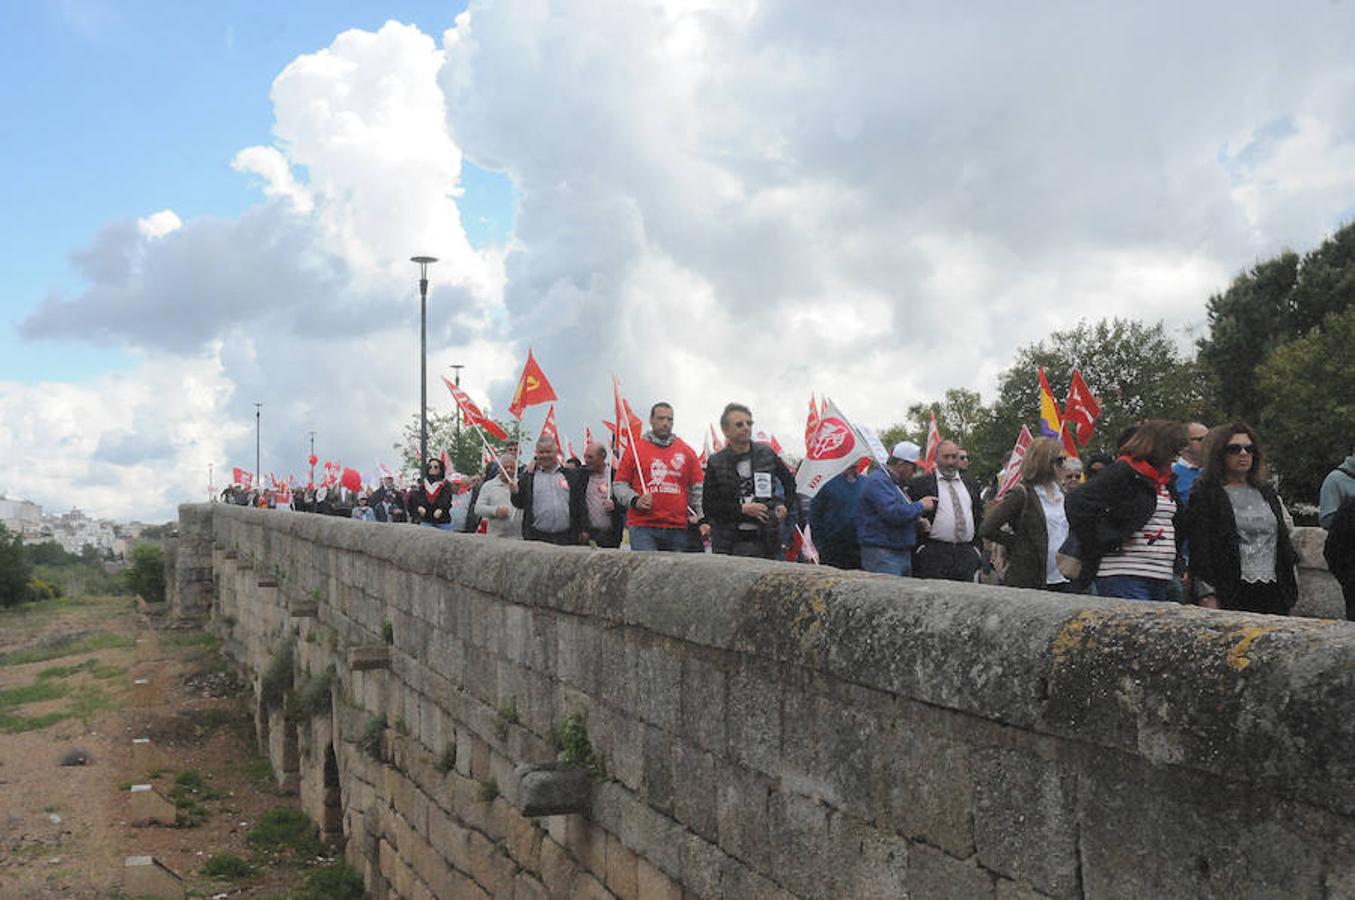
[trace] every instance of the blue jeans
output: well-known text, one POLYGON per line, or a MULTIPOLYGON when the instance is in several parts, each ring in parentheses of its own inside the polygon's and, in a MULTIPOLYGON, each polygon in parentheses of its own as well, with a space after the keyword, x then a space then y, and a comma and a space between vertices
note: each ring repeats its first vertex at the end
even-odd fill
POLYGON ((630 548, 635 551, 691 552, 692 548, 686 528, 664 528, 648 526, 631 526, 629 530, 630 548))
POLYGON ((1099 576, 1094 579, 1095 594, 1100 597, 1162 602, 1168 600, 1172 581, 1124 575, 1099 576))
POLYGON ((864 571, 902 576, 911 576, 912 550, 897 550, 875 546, 860 546, 861 567, 864 571))

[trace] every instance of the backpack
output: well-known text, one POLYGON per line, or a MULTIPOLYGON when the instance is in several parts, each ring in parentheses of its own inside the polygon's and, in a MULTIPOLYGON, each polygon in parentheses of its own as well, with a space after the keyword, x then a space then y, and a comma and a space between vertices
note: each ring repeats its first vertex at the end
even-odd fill
POLYGON ((1324 545, 1323 554, 1329 570, 1343 585, 1355 576, 1355 499, 1349 499, 1341 506, 1332 519, 1324 545))

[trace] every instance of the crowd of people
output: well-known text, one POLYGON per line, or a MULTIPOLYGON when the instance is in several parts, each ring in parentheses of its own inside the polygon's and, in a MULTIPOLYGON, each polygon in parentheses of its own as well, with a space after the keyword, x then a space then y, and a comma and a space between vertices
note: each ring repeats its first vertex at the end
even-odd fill
MULTIPOLYGON (((1077 459, 1052 437, 1033 440, 1020 462, 1020 479, 999 496, 996 483, 984 489, 968 474, 968 453, 951 440, 938 444, 930 471, 921 471, 921 449, 910 440, 895 443, 882 466, 848 467, 809 498, 797 494, 795 473, 768 444, 754 440, 752 410, 730 402, 719 419, 727 444, 705 460, 674 433, 674 407, 661 401, 650 409, 649 426, 614 466, 607 446, 591 442, 580 459, 564 459, 553 438, 540 438, 525 466, 509 447, 477 477, 444 472, 442 459, 429 459, 418 484, 403 492, 388 477, 374 490, 357 494, 341 488, 298 491, 290 506, 299 511, 484 534, 492 537, 652 552, 698 552, 805 561, 898 576, 961 581, 990 580, 1017 587, 1285 615, 1297 602, 1293 521, 1267 477, 1264 450, 1255 430, 1241 421, 1214 427, 1152 418, 1119 435, 1117 456, 1077 459)), ((1348 619, 1355 619, 1355 452, 1322 485, 1318 521, 1328 532, 1326 560, 1344 589, 1348 619)), ((232 502, 252 502, 230 488, 232 502)))

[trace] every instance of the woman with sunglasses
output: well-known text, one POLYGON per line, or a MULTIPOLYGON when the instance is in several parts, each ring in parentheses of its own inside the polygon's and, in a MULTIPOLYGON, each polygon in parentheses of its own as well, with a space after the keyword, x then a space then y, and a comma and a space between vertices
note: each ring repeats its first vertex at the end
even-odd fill
POLYGON ((1203 468, 1191 494, 1186 523, 1189 551, 1189 578, 1192 595, 1203 607, 1283 615, 1287 615, 1297 599, 1295 567, 1297 556, 1290 538, 1288 516, 1273 488, 1266 482, 1264 460, 1254 430, 1243 422, 1213 428, 1205 440, 1203 468))
POLYGON ((1007 552, 1008 560, 1002 583, 1009 586, 1064 591, 1069 590, 1069 581, 1056 565, 1056 553, 1068 536, 1069 530, 1064 504, 1063 478, 1066 467, 1066 461, 1059 441, 1043 437, 1035 440, 1026 451, 1021 464, 1021 482, 1013 486, 997 506, 983 517, 980 536, 1003 545, 1007 552))

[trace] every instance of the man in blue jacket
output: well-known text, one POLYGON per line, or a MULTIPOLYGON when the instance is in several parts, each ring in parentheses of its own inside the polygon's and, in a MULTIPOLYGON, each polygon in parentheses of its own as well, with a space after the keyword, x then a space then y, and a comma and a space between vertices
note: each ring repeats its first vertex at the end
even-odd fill
POLYGON ((867 571, 907 576, 911 574, 911 555, 916 542, 916 524, 918 519, 935 508, 935 497, 927 497, 915 502, 908 495, 905 487, 916 471, 920 450, 914 442, 904 441, 895 445, 884 467, 875 469, 865 478, 859 502, 857 528, 862 568, 867 571))
POLYGON ((857 534, 857 523, 860 497, 865 481, 853 466, 824 484, 811 501, 808 517, 813 542, 818 549, 821 563, 844 569, 861 569, 859 544, 857 534))

